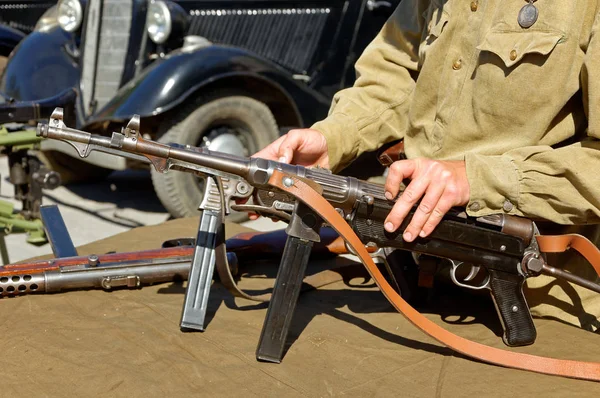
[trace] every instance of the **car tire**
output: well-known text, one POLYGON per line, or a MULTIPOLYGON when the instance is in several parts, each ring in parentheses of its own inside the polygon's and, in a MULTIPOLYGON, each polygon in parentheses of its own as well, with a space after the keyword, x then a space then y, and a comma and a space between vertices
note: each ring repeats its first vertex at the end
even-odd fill
MULTIPOLYGON (((235 95, 217 98, 198 98, 164 121, 159 128, 159 143, 174 143, 208 147, 209 149, 247 157, 266 146, 279 137, 279 130, 273 114, 265 104, 247 96, 235 95)), ((191 173, 172 171, 160 173, 153 168, 151 172, 152 180, 157 195, 162 203, 173 217, 186 217, 198 215, 198 207, 202 198, 202 180, 191 173)), ((231 221, 238 222, 248 219, 246 213, 233 213, 227 218, 231 221)))

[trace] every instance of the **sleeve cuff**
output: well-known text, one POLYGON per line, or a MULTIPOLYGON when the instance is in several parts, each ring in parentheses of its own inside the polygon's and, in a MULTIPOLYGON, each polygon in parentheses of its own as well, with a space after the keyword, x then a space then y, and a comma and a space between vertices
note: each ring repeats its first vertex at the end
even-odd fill
POLYGON ((325 136, 328 148, 329 164, 332 171, 336 172, 342 169, 346 166, 355 158, 358 151, 358 131, 355 123, 351 118, 344 114, 340 113, 332 113, 325 119, 314 124, 311 128, 320 132, 325 136))
POLYGON ((488 156, 469 153, 465 157, 467 176, 470 187, 470 199, 466 209, 468 215, 477 217, 492 214, 503 213, 515 215, 523 215, 519 208, 520 183, 521 179, 520 172, 510 157, 506 156, 488 156))

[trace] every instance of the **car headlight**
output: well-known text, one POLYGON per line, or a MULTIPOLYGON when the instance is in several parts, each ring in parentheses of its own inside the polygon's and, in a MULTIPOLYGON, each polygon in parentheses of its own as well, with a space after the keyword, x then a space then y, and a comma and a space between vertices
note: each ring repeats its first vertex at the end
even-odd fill
POLYGON ((82 6, 79 0, 59 0, 57 7, 57 16, 58 22, 62 29, 66 31, 71 33, 76 31, 81 25, 83 18, 83 13, 82 6))
POLYGON ((171 34, 172 26, 172 20, 169 8, 164 1, 152 1, 149 6, 148 9, 146 25, 148 34, 150 38, 154 43, 159 44, 165 43, 171 34))
POLYGON ((58 26, 57 11, 56 6, 53 6, 48 9, 43 14, 36 23, 35 28, 34 26, 34 31, 44 32, 48 32, 58 26))

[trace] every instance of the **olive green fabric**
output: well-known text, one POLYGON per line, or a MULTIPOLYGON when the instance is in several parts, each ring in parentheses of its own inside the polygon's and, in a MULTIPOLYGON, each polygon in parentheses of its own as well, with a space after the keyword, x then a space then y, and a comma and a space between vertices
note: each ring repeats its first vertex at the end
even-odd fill
POLYGON ((379 34, 363 53, 356 65, 358 78, 354 86, 336 93, 328 118, 313 125, 327 137, 331 167, 337 170, 350 162, 363 152, 373 150, 390 141, 404 137, 407 158, 424 157, 438 159, 466 160, 471 196, 468 213, 477 216, 501 212, 548 220, 562 224, 600 223, 600 186, 597 171, 600 160, 600 56, 598 2, 583 0, 566 1, 552 0, 535 2, 540 13, 537 22, 526 30, 518 25, 519 10, 526 4, 523 0, 476 0, 472 1, 454 0, 403 0, 379 34))
MULTIPOLYGON (((520 28, 518 21, 519 10, 527 3, 521 0, 404 0, 356 64, 358 78, 354 86, 336 94, 328 118, 312 126, 327 137, 331 165, 335 170, 343 167, 364 151, 374 150, 383 143, 403 137, 408 158, 423 157, 447 160, 465 160, 471 193, 467 211, 471 216, 505 213, 564 224, 598 224, 600 220, 600 111, 600 45, 597 34, 600 26, 597 1, 561 1, 547 0, 534 2, 540 13, 537 22, 528 29, 520 28)), ((529 297, 537 314, 559 319, 592 330, 598 330, 600 311, 600 295, 550 278, 541 277, 530 281, 529 297)), ((588 277, 594 277, 593 269, 576 256, 552 256, 551 264, 588 277)), ((599 245, 600 229, 586 227, 587 236, 599 245)))
MULTIPOLYGON (((293 320, 287 352, 281 364, 260 363, 255 360, 255 351, 267 305, 234 298, 217 283, 212 284, 207 329, 204 333, 181 333, 178 327, 185 287, 179 283, 167 283, 135 290, 69 292, 49 295, 31 295, 0 300, 3 321, 0 325, 3 347, 0 363, 3 396, 70 397, 226 396, 233 397, 358 396, 447 397, 474 396, 505 397, 510 396, 591 397, 600 395, 600 384, 560 378, 491 366, 464 358, 439 345, 417 330, 393 309, 365 274, 344 273, 347 280, 302 294, 293 320)), ((503 349, 499 326, 491 301, 451 292, 452 301, 442 296, 425 312, 428 318, 461 336, 503 349)), ((514 351, 564 358, 592 361, 600 360, 600 336, 553 320, 535 319, 538 335, 537 343, 514 351)), ((139 228, 79 248, 81 254, 156 248, 165 239, 194 235, 198 218, 173 221, 157 226, 139 228)), ((240 283, 243 288, 262 292, 272 286, 277 265, 267 262, 244 264, 246 271, 240 283)), ((228 235, 240 232, 240 226, 227 225, 228 235)), ((309 272, 320 270, 313 260, 309 272)))

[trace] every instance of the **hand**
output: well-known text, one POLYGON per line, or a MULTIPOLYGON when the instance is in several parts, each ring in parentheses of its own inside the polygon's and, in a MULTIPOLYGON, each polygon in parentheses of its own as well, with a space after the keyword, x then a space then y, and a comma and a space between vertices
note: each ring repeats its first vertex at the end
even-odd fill
POLYGON ((410 160, 401 160, 391 164, 385 185, 386 197, 389 201, 397 196, 402 182, 405 178, 412 180, 400 196, 385 221, 385 229, 389 232, 393 232, 398 228, 413 206, 420 200, 419 204, 410 223, 403 233, 403 239, 408 242, 412 242, 417 236, 424 237, 428 236, 439 223, 444 215, 454 206, 464 206, 468 203, 470 196, 470 188, 467 178, 465 161, 438 161, 422 158, 410 160))
POLYGON ((285 163, 289 163, 308 167, 321 166, 319 167, 329 168, 328 148, 324 135, 318 131, 310 129, 294 129, 273 142, 263 149, 252 156, 285 163))
MULTIPOLYGON (((290 163, 308 167, 321 166, 319 167, 329 168, 328 148, 324 135, 318 131, 310 129, 293 129, 252 156, 277 161, 283 163, 290 163)), ((256 220, 259 216, 254 213, 249 213, 250 220, 256 220)))

